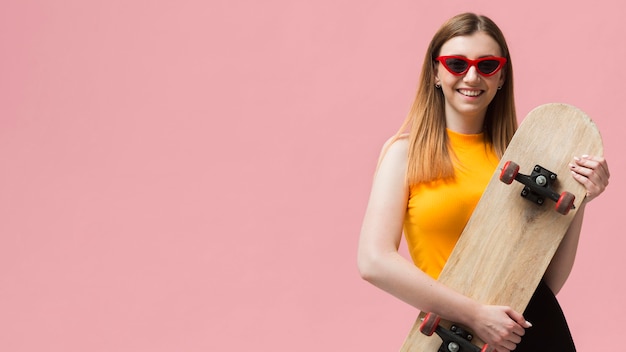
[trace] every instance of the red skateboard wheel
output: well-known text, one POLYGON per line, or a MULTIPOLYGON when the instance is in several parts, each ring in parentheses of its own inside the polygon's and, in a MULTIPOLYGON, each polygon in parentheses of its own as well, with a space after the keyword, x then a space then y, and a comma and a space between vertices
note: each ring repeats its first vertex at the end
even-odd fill
POLYGON ((431 313, 427 313, 419 328, 422 333, 428 336, 431 336, 435 331, 441 319, 438 315, 431 313))
POLYGON ((563 215, 567 215, 570 210, 573 206, 574 205, 575 197, 572 193, 568 192, 563 192, 560 197, 556 204, 556 211, 559 213, 563 215))
POLYGON ((500 181, 501 181, 506 184, 510 185, 515 179, 519 171, 519 165, 514 162, 510 161, 507 161, 504 165, 501 172, 500 177, 500 181))

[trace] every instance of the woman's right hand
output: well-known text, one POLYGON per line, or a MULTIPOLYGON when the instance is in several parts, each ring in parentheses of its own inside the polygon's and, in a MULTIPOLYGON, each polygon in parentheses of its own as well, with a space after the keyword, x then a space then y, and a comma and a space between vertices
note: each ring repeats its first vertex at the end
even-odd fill
POLYGON ((525 333, 525 329, 532 326, 523 316, 509 307, 503 306, 483 305, 479 311, 472 327, 474 332, 491 347, 491 351, 504 352, 513 351, 521 341, 522 337, 525 333))

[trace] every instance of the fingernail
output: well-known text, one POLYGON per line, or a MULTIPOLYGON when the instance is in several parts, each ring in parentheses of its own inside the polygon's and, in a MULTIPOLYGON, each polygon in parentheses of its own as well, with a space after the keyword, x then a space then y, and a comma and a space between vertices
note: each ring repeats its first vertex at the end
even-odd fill
POLYGON ((526 321, 527 328, 528 326, 529 328, 533 326, 530 322, 526 321))
POLYGON ((584 154, 586 155, 582 155, 582 158, 587 158, 590 156, 588 155, 584 154))
POLYGON ((581 159, 578 157, 574 157, 575 162, 576 161, 580 161, 581 159))

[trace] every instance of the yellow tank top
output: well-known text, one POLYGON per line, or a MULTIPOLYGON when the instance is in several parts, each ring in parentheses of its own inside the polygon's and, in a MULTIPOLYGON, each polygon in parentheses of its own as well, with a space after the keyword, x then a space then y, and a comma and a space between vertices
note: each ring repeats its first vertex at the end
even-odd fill
POLYGON ((455 179, 450 181, 436 181, 431 183, 415 185, 410 187, 408 205, 404 225, 404 230, 410 254, 416 266, 432 277, 437 279, 457 241, 497 166, 499 161, 491 145, 486 143, 484 134, 466 135, 447 130, 451 148, 454 153, 452 158, 455 171, 455 179))

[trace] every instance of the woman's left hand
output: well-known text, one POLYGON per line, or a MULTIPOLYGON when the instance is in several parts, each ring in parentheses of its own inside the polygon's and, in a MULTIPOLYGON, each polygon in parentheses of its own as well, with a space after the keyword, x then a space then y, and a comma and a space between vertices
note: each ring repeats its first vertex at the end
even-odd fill
POLYGON ((606 159, 602 157, 584 155, 580 157, 574 157, 574 160, 570 164, 570 169, 574 178, 587 189, 586 202, 589 202, 598 196, 605 190, 609 183, 610 173, 606 159))

